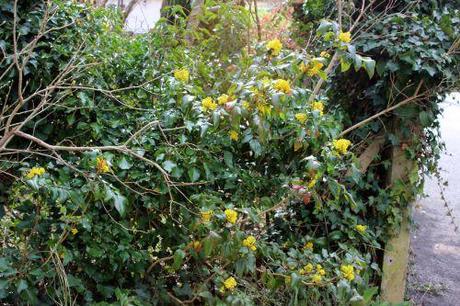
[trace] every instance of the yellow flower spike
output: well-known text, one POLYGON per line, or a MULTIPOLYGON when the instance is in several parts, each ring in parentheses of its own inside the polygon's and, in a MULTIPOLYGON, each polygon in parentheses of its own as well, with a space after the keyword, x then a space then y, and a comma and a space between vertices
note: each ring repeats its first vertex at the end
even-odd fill
POLYGON ((213 213, 213 212, 214 211, 210 210, 208 211, 202 211, 201 214, 201 219, 203 223, 211 222, 210 221, 212 217, 213 213))
POLYGON ((288 94, 291 92, 291 88, 289 82, 289 81, 283 79, 279 79, 275 81, 274 88, 277 90, 286 94, 288 94))
POLYGON ((302 124, 303 124, 307 121, 307 117, 308 118, 306 113, 298 113, 294 115, 296 116, 295 117, 297 121, 298 121, 302 124))
POLYGON ((71 233, 74 235, 76 235, 78 233, 78 229, 74 227, 71 229, 71 233))
POLYGON ((110 168, 107 162, 103 157, 100 156, 96 158, 96 171, 99 173, 106 173, 110 171, 110 168))
POLYGON ((224 213, 225 213, 226 219, 229 223, 234 224, 235 224, 238 216, 238 213, 234 210, 230 209, 226 209, 224 213))
POLYGON ((318 111, 320 115, 323 115, 324 109, 324 104, 320 101, 316 101, 312 102, 311 106, 313 111, 318 111))
POLYGON ((229 103, 230 97, 226 94, 221 95, 220 98, 219 96, 217 100, 219 105, 223 105, 227 103, 228 101, 229 103))
POLYGON ((351 144, 351 143, 349 140, 345 139, 341 138, 343 139, 334 140, 333 143, 334 148, 338 153, 342 154, 346 154, 348 151, 348 149, 351 144))
POLYGON ((245 109, 250 109, 250 107, 251 107, 249 102, 247 101, 243 101, 242 103, 242 107, 245 109))
POLYGON ((351 33, 349 32, 340 32, 338 36, 339 41, 340 41, 344 43, 350 43, 351 41, 351 33))
POLYGON ((364 234, 367 228, 367 226, 363 225, 356 225, 355 228, 359 233, 364 234))
POLYGON ((33 167, 33 168, 29 170, 30 171, 26 174, 26 178, 29 179, 31 179, 36 176, 40 176, 44 174, 46 172, 44 168, 42 167, 33 167))
POLYGON ((269 41, 266 46, 267 50, 274 56, 278 56, 283 46, 280 40, 278 39, 274 39, 270 41, 269 41))
POLYGON ((256 245, 256 241, 255 237, 251 235, 252 236, 249 236, 245 239, 244 239, 242 243, 243 245, 244 246, 253 251, 255 251, 257 249, 256 245))
POLYGON ((239 135, 237 131, 233 130, 232 130, 230 131, 229 132, 229 136, 232 141, 238 141, 239 137, 239 135))
POLYGON ((187 82, 189 79, 189 75, 190 75, 188 70, 184 68, 182 69, 176 69, 174 72, 174 77, 178 80, 182 82, 187 82))
POLYGON ((215 110, 217 108, 217 104, 215 103, 211 97, 205 97, 207 98, 203 99, 201 104, 202 106, 202 110, 204 111, 215 110))
POLYGON ((317 273, 313 275, 311 280, 314 284, 318 284, 321 283, 322 279, 322 276, 319 274, 317 273))
POLYGON ((351 265, 342 265, 340 269, 341 272, 343 277, 350 281, 351 281, 355 278, 354 267, 351 265))
POLYGON ((227 289, 231 291, 232 291, 236 288, 237 284, 237 283, 234 277, 230 277, 228 278, 224 281, 224 285, 225 289, 227 289))
POLYGON ((310 241, 306 243, 303 248, 305 250, 313 250, 313 243, 310 241))

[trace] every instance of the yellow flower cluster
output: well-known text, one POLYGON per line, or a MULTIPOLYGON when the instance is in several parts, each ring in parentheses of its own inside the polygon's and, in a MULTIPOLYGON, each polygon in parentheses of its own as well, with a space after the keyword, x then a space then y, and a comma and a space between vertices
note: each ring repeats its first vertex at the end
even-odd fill
POLYGON ((324 65, 323 63, 317 60, 312 60, 311 62, 306 65, 303 63, 301 63, 299 68, 304 74, 305 72, 309 77, 317 75, 320 72, 324 65))
POLYGON ((326 58, 330 58, 330 54, 326 51, 322 51, 320 54, 321 57, 326 58))
POLYGON ((305 250, 313 250, 313 243, 310 241, 306 243, 303 248, 305 250))
POLYGON ((250 103, 247 101, 242 101, 242 107, 245 109, 250 109, 251 107, 250 103))
POLYGON ((286 285, 289 285, 290 284, 292 280, 291 276, 285 276, 284 280, 286 285))
POLYGON ((217 100, 219 105, 223 105, 227 103, 228 101, 229 103, 230 97, 226 94, 222 94, 217 100))
POLYGON ((272 106, 271 105, 266 103, 267 102, 257 102, 256 105, 256 109, 257 107, 258 111, 264 115, 269 115, 271 114, 271 110, 272 106))
POLYGON ((189 71, 187 69, 183 68, 184 69, 176 69, 174 72, 174 77, 178 80, 183 82, 187 82, 189 79, 189 71))
POLYGON ((299 113, 295 114, 296 121, 297 119, 300 123, 304 124, 307 120, 307 118, 308 118, 306 113, 299 113))
POLYGON ((203 223, 211 222, 210 221, 212 217, 213 213, 213 212, 214 211, 210 210, 208 211, 202 211, 201 214, 201 219, 203 223))
POLYGON ((362 234, 365 233, 365 232, 367 228, 367 226, 363 225, 356 225, 355 228, 358 232, 362 234))
POLYGON ((317 274, 322 275, 320 276, 324 276, 326 273, 326 272, 320 264, 317 264, 316 268, 317 274))
POLYGON ((339 140, 334 140, 333 143, 334 148, 338 153, 342 154, 346 154, 348 151, 349 145, 350 147, 351 143, 349 140, 345 139, 337 139, 339 140))
POLYGON ((193 241, 190 245, 196 252, 200 252, 200 251, 202 248, 202 243, 199 241, 195 241, 197 240, 193 241))
POLYGON ((225 289, 232 290, 236 289, 237 283, 234 277, 230 277, 228 278, 224 281, 224 285, 225 289))
POLYGON ((234 210, 230 209, 226 209, 224 213, 225 213, 226 219, 229 223, 235 224, 238 216, 238 213, 234 210))
POLYGON ((201 104, 202 106, 202 110, 204 111, 215 110, 217 108, 217 104, 215 103, 211 97, 205 97, 207 98, 203 99, 201 104))
POLYGON ((256 244, 256 240, 254 236, 251 235, 244 239, 242 243, 243 245, 244 246, 253 251, 255 251, 257 249, 256 244))
MULTIPOLYGON (((326 275, 326 272, 320 264, 317 264, 316 267, 316 273, 311 276, 311 280, 313 283, 318 284, 322 281, 323 276, 326 275)), ((304 267, 304 271, 308 271, 308 273, 311 273, 313 270, 313 266, 310 264, 304 267), (309 267, 308 268, 308 269, 305 268, 309 267)))
POLYGON ((98 173, 106 173, 110 171, 109 165, 108 164, 106 160, 102 157, 97 157, 96 160, 96 169, 98 173))
POLYGON ((269 41, 266 46, 269 51, 270 51, 271 55, 276 56, 278 56, 283 46, 280 40, 278 39, 274 39, 270 41, 269 41))
POLYGON ((354 267, 351 265, 342 265, 340 269, 341 272, 343 277, 350 281, 351 281, 355 278, 354 267))
POLYGON ((339 41, 346 43, 352 42, 351 41, 351 33, 349 32, 340 32, 338 36, 339 41))
POLYGON ((311 280, 312 280, 313 283, 317 284, 321 283, 322 277, 320 274, 317 273, 313 275, 311 280))
POLYGON ((29 179, 31 179, 36 176, 40 176, 44 174, 45 173, 45 169, 42 167, 34 167, 26 174, 26 178, 29 179))
POLYGON ((78 229, 74 227, 72 229, 71 227, 71 232, 74 236, 75 235, 78 233, 78 229))
POLYGON ((234 130, 230 130, 229 132, 229 136, 231 140, 236 141, 238 141, 239 137, 239 136, 238 132, 234 130))
POLYGON ((304 266, 304 267, 299 270, 299 274, 303 275, 311 273, 313 270, 313 265, 310 263, 308 263, 308 264, 304 266))
POLYGON ((313 111, 319 111, 319 114, 322 115, 323 115, 324 109, 324 104, 320 101, 314 101, 311 106, 313 111))
POLYGON ((291 88, 289 83, 287 80, 281 79, 279 79, 275 81, 274 88, 279 91, 284 92, 282 93, 288 94, 291 92, 291 88))

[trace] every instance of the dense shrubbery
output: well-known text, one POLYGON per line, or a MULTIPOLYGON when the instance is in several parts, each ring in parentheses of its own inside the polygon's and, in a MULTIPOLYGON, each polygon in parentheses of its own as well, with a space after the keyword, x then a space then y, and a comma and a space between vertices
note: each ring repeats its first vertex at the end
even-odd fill
MULTIPOLYGON (((382 148, 367 172, 359 192, 368 194, 371 202, 378 203, 379 210, 377 214, 382 226, 388 225, 388 231, 400 223, 401 211, 414 196, 420 193, 425 175, 435 172, 442 147, 438 129, 439 125, 438 118, 441 113, 440 104, 448 93, 457 88, 460 71, 459 33, 453 29, 459 28, 460 14, 457 1, 401 1, 397 2, 387 1, 372 2, 352 1, 344 4, 344 27, 350 27, 360 15, 363 2, 367 10, 357 30, 353 32, 353 43, 358 54, 370 56, 376 61, 376 74, 371 80, 361 71, 355 71, 351 69, 344 73, 334 76, 328 96, 332 104, 343 111, 345 128, 380 112, 386 112, 384 115, 350 132, 348 137, 355 143, 371 143, 381 137, 385 138, 382 148), (399 182, 393 186, 388 185, 387 170, 391 163, 391 149, 396 146, 403 148, 408 159, 413 160, 417 166, 418 176, 414 173, 409 182, 399 182), (389 113, 385 110, 411 98, 408 102, 389 113)), ((333 1, 324 0, 306 2, 301 6, 296 6, 294 15, 296 19, 295 27, 301 42, 310 36, 306 33, 323 22, 322 17, 326 15, 336 19, 338 12, 333 1)), ((324 50, 324 45, 320 44, 315 47, 324 50)))
MULTIPOLYGON (((118 303, 143 305, 184 303, 217 305, 225 303, 240 305, 263 304, 368 304, 375 294, 379 270, 376 254, 387 224, 374 214, 369 218, 373 203, 366 194, 356 192, 365 183, 354 161, 353 144, 339 137, 342 128, 343 112, 332 109, 325 95, 311 101, 312 89, 320 78, 326 78, 325 67, 331 59, 326 53, 312 55, 284 50, 278 41, 258 45, 249 53, 244 40, 225 40, 229 46, 216 44, 227 31, 203 32, 194 46, 185 47, 186 26, 179 17, 174 26, 162 22, 149 34, 133 36, 124 33, 116 11, 90 10, 74 4, 56 2, 57 10, 46 27, 55 27, 39 41, 24 71, 27 84, 21 91, 27 100, 22 113, 12 117, 12 129, 22 122, 27 122, 1 152, 1 168, 6 179, 0 185, 5 213, 1 221, 0 298, 9 303, 52 304, 118 303), (31 118, 25 117, 38 108, 38 112, 31 118)), ((0 7, 6 25, 0 32, 0 46, 6 55, 0 63, 3 70, 11 66, 11 73, 0 78, 0 90, 8 108, 22 100, 14 89, 20 88, 12 35, 14 8, 8 1, 2 1, 0 7)), ((352 58, 357 69, 364 68, 372 77, 374 67, 373 60, 354 53, 347 36, 332 22, 321 25, 319 38, 344 59, 352 58)), ((44 6, 23 2, 20 6, 17 28, 24 32, 18 51, 38 34, 44 6)), ((229 18, 237 18, 242 9, 229 5, 216 12, 206 11, 201 22, 223 29, 229 18)), ((9 116, 7 107, 0 126, 3 135, 9 116)), ((243 15, 241 25, 249 20, 243 15)))

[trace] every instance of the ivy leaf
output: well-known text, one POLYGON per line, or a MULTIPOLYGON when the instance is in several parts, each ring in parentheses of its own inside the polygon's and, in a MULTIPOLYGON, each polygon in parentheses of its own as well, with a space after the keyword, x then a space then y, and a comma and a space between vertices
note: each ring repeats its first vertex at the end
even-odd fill
POLYGON ((200 177, 200 171, 195 167, 188 169, 188 174, 191 181, 192 182, 196 182, 200 177))
POLYGON ((419 113, 419 117, 421 125, 425 127, 431 126, 430 125, 432 120, 432 114, 428 112, 424 111, 423 111, 419 113))
POLYGON ((88 94, 82 91, 77 94, 79 95, 77 95, 80 100, 80 101, 84 107, 90 107, 90 108, 94 107, 94 105, 93 100, 88 97, 88 94))
POLYGON ((113 199, 115 208, 119 212, 120 216, 124 216, 126 212, 127 200, 124 196, 121 195, 118 191, 114 190, 107 186, 105 187, 106 191, 106 195, 104 200, 107 202, 108 201, 113 199))
POLYGON ((125 197, 118 193, 115 193, 114 200, 114 205, 117 210, 122 217, 124 216, 126 212, 127 200, 125 197))
POLYGON ((28 288, 28 284, 26 280, 22 279, 18 282, 17 287, 17 291, 18 295, 20 293, 24 290, 28 288))
POLYGON ((118 164, 119 168, 123 170, 127 170, 131 168, 132 166, 132 164, 131 164, 127 161, 125 157, 123 157, 122 160, 120 160, 118 164))
POLYGON ((167 161, 163 162, 162 167, 163 165, 164 170, 170 173, 173 169, 173 168, 177 167, 177 164, 169 160, 165 160, 167 161))

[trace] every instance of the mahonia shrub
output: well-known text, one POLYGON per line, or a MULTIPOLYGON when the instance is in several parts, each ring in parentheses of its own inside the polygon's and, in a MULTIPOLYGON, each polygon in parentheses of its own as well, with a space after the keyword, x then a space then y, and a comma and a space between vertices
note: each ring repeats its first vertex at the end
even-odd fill
MULTIPOLYGON (((379 270, 375 254, 380 229, 364 217, 370 203, 354 189, 362 182, 349 139, 340 138, 342 114, 331 109, 325 96, 311 100, 312 89, 318 80, 327 78, 325 67, 331 58, 325 53, 314 55, 286 50, 280 41, 275 40, 222 57, 206 47, 208 39, 191 46, 185 44, 186 29, 179 19, 175 26, 162 22, 149 34, 134 36, 123 33, 119 13, 102 9, 92 10, 73 3, 57 2, 60 14, 54 26, 72 23, 58 31, 71 39, 63 43, 46 37, 41 43, 42 52, 33 55, 43 62, 51 52, 62 65, 78 54, 78 62, 67 84, 50 97, 55 103, 21 130, 57 147, 41 147, 39 142, 13 141, 8 147, 19 152, 0 163, 3 168, 18 179, 3 186, 5 214, 1 219, 0 298, 8 304, 106 304, 162 305, 178 303, 219 305, 226 304, 242 305, 369 304, 375 293, 379 270)), ((331 46, 345 56, 350 48, 348 34, 332 27, 328 38, 334 42, 331 46)), ((41 6, 21 11, 19 23, 28 22, 25 13, 40 16, 41 6)), ((38 80, 47 66, 37 66, 31 79, 38 80)), ((8 4, 0 2, 2 11, 12 10, 8 4)), ((59 65, 47 72, 58 75, 59 65)), ((7 45, 4 52, 10 55, 12 46, 7 45)))

